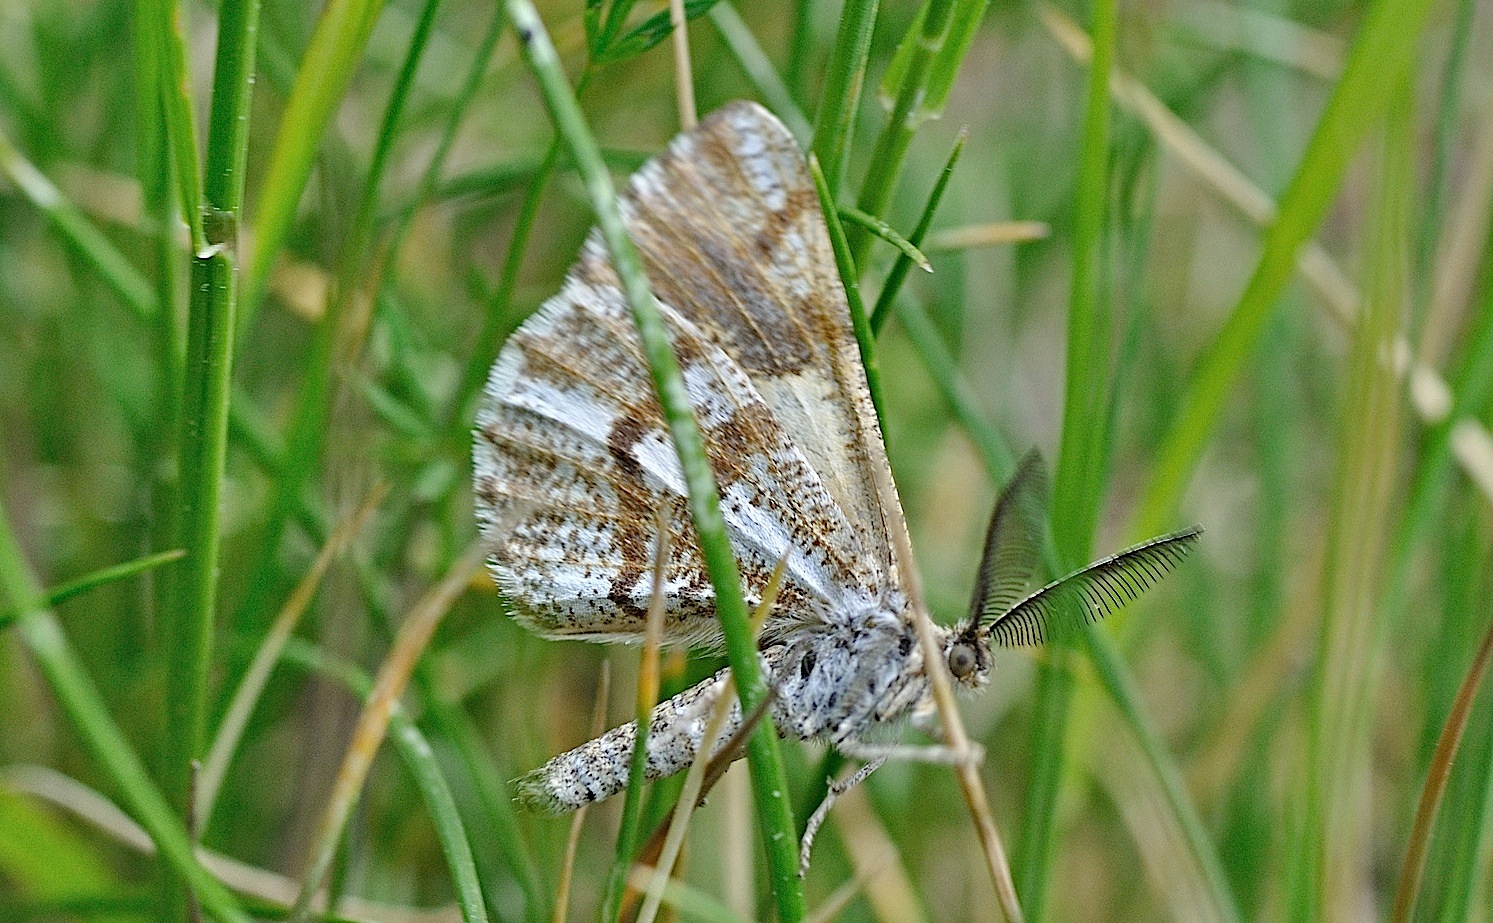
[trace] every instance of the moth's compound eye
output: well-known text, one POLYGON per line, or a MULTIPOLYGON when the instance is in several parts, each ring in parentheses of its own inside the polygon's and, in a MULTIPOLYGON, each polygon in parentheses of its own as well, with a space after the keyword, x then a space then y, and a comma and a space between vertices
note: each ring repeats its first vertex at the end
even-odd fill
POLYGON ((977 655, 972 645, 964 642, 955 643, 950 649, 948 656, 948 665, 951 673, 957 679, 964 679, 974 672, 978 661, 977 655))

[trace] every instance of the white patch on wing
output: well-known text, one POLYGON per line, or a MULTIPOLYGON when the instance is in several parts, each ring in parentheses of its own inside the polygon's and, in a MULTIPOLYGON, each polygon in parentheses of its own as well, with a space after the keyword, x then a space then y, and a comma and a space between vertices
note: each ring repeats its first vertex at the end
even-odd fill
POLYGON ((669 491, 680 498, 688 495, 677 452, 669 435, 666 431, 653 430, 644 434, 631 451, 643 469, 669 491))

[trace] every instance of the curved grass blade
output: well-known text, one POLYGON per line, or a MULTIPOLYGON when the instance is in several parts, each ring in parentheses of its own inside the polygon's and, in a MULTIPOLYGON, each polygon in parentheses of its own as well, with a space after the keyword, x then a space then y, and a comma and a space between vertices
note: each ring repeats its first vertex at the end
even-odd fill
POLYGON ((933 269, 927 257, 907 238, 898 233, 889 223, 875 216, 868 214, 853 206, 840 205, 839 214, 842 219, 847 220, 870 232, 899 250, 903 256, 912 260, 923 270, 931 273, 933 269))
POLYGON ((0 504, 0 597, 20 612, 16 625, 23 641, 31 651, 59 707, 93 759, 116 787, 140 824, 149 832, 165 862, 192 890, 208 913, 223 923, 248 923, 248 919, 229 890, 198 863, 189 833, 147 771, 111 714, 93 681, 87 673, 53 613, 37 601, 42 597, 12 532, 3 508, 0 504))
MULTIPOLYGON (((962 129, 928 198, 918 222, 908 240, 915 247, 921 246, 968 138, 968 130, 962 129)), ((870 324, 873 334, 879 334, 891 312, 894 303, 913 261, 905 252, 895 260, 884 281, 876 303, 870 317, 870 324)))
MULTIPOLYGON (((44 592, 43 604, 50 609, 68 599, 109 583, 114 582, 181 559, 186 553, 181 549, 171 549, 98 570, 44 592)), ((11 607, 0 611, 0 630, 4 629, 20 615, 18 608, 11 607)))
POLYGON ((1042 644, 1054 630, 1075 629, 1082 624, 1091 624, 1133 600, 1156 583, 1185 558, 1203 531, 1199 525, 1161 536, 1103 559, 1045 586, 993 621, 988 630, 991 637, 1004 647, 1042 644))

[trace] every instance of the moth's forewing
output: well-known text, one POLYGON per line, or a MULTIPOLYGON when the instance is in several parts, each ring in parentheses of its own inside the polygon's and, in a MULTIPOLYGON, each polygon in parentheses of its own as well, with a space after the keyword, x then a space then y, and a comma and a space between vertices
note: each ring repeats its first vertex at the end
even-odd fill
MULTIPOLYGON (((721 505, 749 603, 759 599, 776 562, 787 554, 787 577, 766 636, 860 600, 881 598, 892 578, 884 522, 868 466, 886 464, 822 219, 801 155, 785 129, 760 107, 735 103, 712 116, 636 175, 623 202, 624 216, 645 260, 722 496, 721 505)), ((633 323, 599 239, 594 234, 564 288, 510 338, 493 370, 479 415, 473 455, 477 515, 497 581, 527 625, 546 635, 622 641, 640 635, 650 594, 654 511, 664 508, 675 539, 666 577, 668 642, 709 646, 720 641, 711 589, 687 512, 683 479, 633 323)))
MULTIPOLYGON (((676 137, 666 152, 632 176, 622 213, 659 299, 677 309, 735 360, 853 526, 859 553, 885 573, 891 562, 890 524, 902 522, 895 498, 878 495, 873 470, 887 471, 885 451, 819 200, 802 154, 788 130, 756 103, 737 102, 714 112, 693 132, 676 137)), ((600 237, 592 234, 578 271, 585 277, 616 281, 600 237)))

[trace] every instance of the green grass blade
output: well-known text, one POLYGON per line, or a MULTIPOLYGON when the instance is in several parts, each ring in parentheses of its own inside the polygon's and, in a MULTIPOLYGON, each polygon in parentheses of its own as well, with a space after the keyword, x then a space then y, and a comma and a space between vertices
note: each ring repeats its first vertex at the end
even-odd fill
MULTIPOLYGON (((946 36, 929 64, 925 91, 916 108, 916 118, 923 120, 941 117, 961 65, 988 10, 990 0, 956 0, 946 36)), ((881 97, 890 107, 910 74, 921 38, 921 25, 929 9, 924 6, 913 29, 899 46, 882 80, 881 97)))
POLYGON ((297 73, 269 158, 254 211, 255 247, 246 262, 242 297, 243 307, 241 325, 250 323, 259 306, 271 268, 287 237, 323 135, 356 69, 384 0, 330 0, 322 11, 297 73))
POLYGON ((837 211, 837 217, 843 222, 848 221, 867 231, 897 249, 902 257, 910 259, 926 272, 932 272, 932 267, 927 257, 908 238, 904 237, 885 221, 875 216, 867 214, 852 206, 840 206, 837 211))
MULTIPOLYGON (((863 212, 880 217, 885 214, 901 172, 910 143, 922 121, 918 109, 928 89, 927 84, 933 62, 947 38, 956 0, 928 0, 920 17, 914 24, 907 40, 912 48, 889 115, 875 143, 867 173, 862 184, 856 206, 863 212)), ((859 267, 864 265, 870 238, 864 231, 849 234, 850 253, 859 267)))
MULTIPOLYGON (((918 222, 908 240, 912 246, 920 246, 926 236, 968 137, 967 131, 961 131, 927 200, 918 222)), ((875 306, 870 316, 870 324, 873 334, 879 334, 892 310, 903 283, 914 262, 911 256, 905 252, 895 260, 884 281, 875 306)))
POLYGON ((414 78, 430 37, 440 0, 425 0, 385 109, 355 211, 338 257, 336 275, 323 315, 318 318, 303 366, 299 393, 287 429, 285 463, 280 466, 248 593, 240 605, 234 623, 249 629, 260 625, 278 586, 275 567, 285 530, 295 511, 298 499, 322 459, 336 384, 334 370, 336 349, 356 298, 376 296, 387 261, 369 253, 382 181, 414 78))
MULTIPOLYGON (((643 347, 680 461, 690 500, 690 508, 710 578, 743 713, 750 714, 768 693, 757 656, 735 560, 726 533, 713 477, 677 364, 639 259, 623 225, 611 179, 537 13, 527 0, 507 0, 507 11, 522 41, 525 56, 538 80, 551 116, 575 157, 640 334, 643 347)), ((765 719, 748 740, 748 755, 760 824, 768 855, 779 918, 786 923, 795 923, 805 915, 805 905, 797 868, 796 833, 776 733, 765 719)))
MULTIPOLYGON (((180 549, 175 549, 149 555, 116 565, 98 570, 48 590, 43 597, 43 603, 46 608, 53 608, 66 600, 94 589, 181 559, 186 553, 180 549)), ((8 607, 0 611, 0 630, 4 629, 19 616, 19 610, 8 607)))
MULTIPOLYGON (((192 798, 195 768, 205 745, 209 688, 217 611, 222 483, 226 464, 235 316, 238 287, 238 230, 254 62, 257 4, 250 0, 248 9, 236 2, 225 4, 207 143, 213 174, 209 184, 181 192, 193 234, 185 363, 177 434, 179 503, 175 536, 188 553, 172 586, 175 596, 164 626, 167 672, 166 726, 171 728, 162 756, 161 785, 182 817, 193 817, 192 798), (192 224, 191 214, 200 214, 200 223, 192 224)), ((183 130, 172 132, 171 147, 179 167, 185 158, 196 171, 195 138, 183 130), (190 158, 181 148, 194 145, 190 158)), ((165 882, 163 915, 177 919, 188 907, 185 893, 168 878, 165 882)), ((180 37, 163 32, 168 77, 181 62, 176 50, 180 37)), ((167 94, 168 129, 176 127, 171 93, 167 94)))
POLYGON ((801 145, 812 137, 813 129, 792 93, 733 4, 723 1, 712 7, 709 15, 712 22, 764 102, 784 123, 801 145))
POLYGON ((216 57, 203 190, 207 203, 218 211, 237 214, 241 211, 244 191, 244 169, 247 156, 258 30, 260 0, 226 0, 220 5, 218 22, 219 38, 216 57))
POLYGON ((863 88, 872 35, 880 0, 849 0, 842 13, 835 47, 827 65, 825 82, 815 120, 811 149, 818 158, 831 193, 839 190, 852 135, 855 116, 863 88))
MULTIPOLYGON (((193 117, 193 106, 188 78, 181 9, 175 0, 147 0, 141 6, 155 40, 155 55, 161 79, 160 97, 163 104, 170 159, 175 166, 178 198, 188 227, 193 251, 200 252, 210 245, 204 229, 204 214, 201 207, 203 190, 198 149, 198 135, 193 117)), ((252 45, 249 54, 252 61, 252 45)))
POLYGON ((117 297, 143 322, 152 322, 160 309, 152 285, 141 273, 63 194, 58 188, 15 148, 4 134, 0 132, 0 170, 47 219, 68 245, 117 297))
POLYGON ((875 355, 874 337, 860 292, 857 271, 829 184, 820 167, 816 156, 811 155, 809 162, 810 171, 814 178, 839 274, 845 289, 854 332, 864 367, 870 393, 879 422, 883 421, 883 402, 879 367, 875 355))
MULTIPOLYGON (((1093 6, 1093 53, 1088 74, 1073 233, 1073 261, 1068 318, 1063 420, 1053 493, 1062 500, 1054 506, 1052 528, 1058 573, 1064 573, 1088 561, 1100 499, 1109 371, 1112 360, 1110 313, 1100 294, 1104 231, 1108 214, 1110 135, 1109 83, 1118 32, 1116 4, 1111 0, 1096 0, 1093 6)), ((1040 671, 1033 749, 1038 758, 1027 795, 1018 883, 1032 920, 1041 922, 1046 912, 1060 794, 1067 760, 1065 750, 1072 691, 1070 643, 1058 640, 1040 671)))
MULTIPOLYGON (((396 702, 389 718, 389 738, 419 792, 440 843, 462 918, 467 923, 478 923, 489 919, 466 828, 431 742, 400 705, 396 702)), ((329 657, 323 651, 303 639, 286 638, 283 656, 286 661, 342 684, 365 702, 373 695, 375 680, 355 665, 329 657)))
POLYGON ((1257 342, 1280 294, 1294 274, 1298 252, 1315 231, 1337 193, 1350 160, 1368 131, 1381 121, 1391 98, 1404 81, 1433 5, 1431 0, 1377 0, 1369 9, 1355 39, 1345 67, 1265 237, 1263 251, 1248 284, 1226 323, 1200 360, 1160 450, 1138 514, 1134 534, 1153 534, 1169 520, 1214 429, 1229 394, 1257 342))
POLYGON ((137 821, 148 831, 165 862, 189 885, 205 909, 221 923, 248 923, 248 919, 230 893, 197 862, 189 834, 148 775, 143 765, 110 715, 100 693, 82 667, 54 615, 39 602, 43 597, 21 554, 4 509, 0 505, 0 589, 7 607, 19 611, 16 626, 68 721, 100 768, 120 791, 137 821))
POLYGON ((1361 784, 1371 776, 1374 719, 1386 635, 1383 609, 1377 604, 1386 552, 1388 519, 1399 451, 1400 388, 1394 368, 1383 360, 1401 332, 1409 274, 1409 217, 1412 169, 1408 96, 1401 86, 1387 132, 1378 184, 1372 257, 1362 322, 1355 328, 1345 395, 1344 420, 1322 598, 1322 636, 1317 659, 1306 764, 1303 875, 1291 909, 1294 919, 1351 917, 1368 882, 1371 848, 1361 825, 1352 821, 1361 784))

